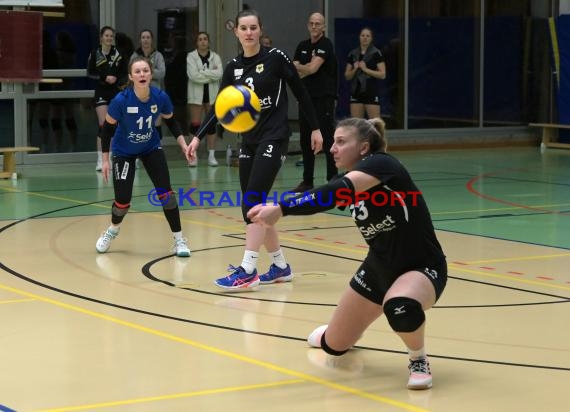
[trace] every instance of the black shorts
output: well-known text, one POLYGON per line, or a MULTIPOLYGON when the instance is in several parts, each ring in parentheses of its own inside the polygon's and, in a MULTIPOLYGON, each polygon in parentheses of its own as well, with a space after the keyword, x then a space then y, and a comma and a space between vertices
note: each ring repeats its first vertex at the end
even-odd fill
POLYGON ((447 279, 447 264, 445 259, 439 263, 414 268, 413 267, 397 273, 392 273, 388 270, 383 269, 373 255, 369 253, 351 280, 350 285, 353 290, 365 298, 382 306, 385 295, 396 279, 406 272, 413 271, 417 271, 423 273, 431 282, 434 287, 437 301, 441 295, 446 285, 447 279))
POLYGON ((362 94, 361 95, 355 96, 351 96, 350 99, 350 103, 353 104, 377 105, 380 105, 380 100, 379 96, 362 94))
POLYGON ((96 107, 101 106, 107 106, 119 91, 119 89, 100 88, 96 88, 94 98, 96 107))

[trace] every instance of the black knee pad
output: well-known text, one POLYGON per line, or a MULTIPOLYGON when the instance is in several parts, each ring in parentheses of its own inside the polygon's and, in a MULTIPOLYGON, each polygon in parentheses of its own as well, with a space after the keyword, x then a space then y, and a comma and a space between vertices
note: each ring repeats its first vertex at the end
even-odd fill
POLYGON ((66 126, 68 130, 73 131, 77 130, 77 125, 75 119, 71 118, 72 119, 66 119, 65 122, 66 126))
POLYGON ((196 135, 197 132, 200 126, 200 123, 191 123, 190 126, 190 135, 192 136, 196 135))
POLYGON ((347 352, 348 352, 348 349, 342 351, 338 351, 333 349, 328 346, 325 339, 326 331, 322 334, 321 339, 321 348, 328 354, 335 356, 341 356, 347 352))
POLYGON ((127 207, 120 207, 114 202, 113 201, 112 210, 112 214, 119 217, 124 217, 127 213, 130 206, 130 205, 125 206, 127 207))
POLYGON ((177 199, 175 194, 176 193, 172 191, 167 194, 164 195, 164 197, 161 197, 161 201, 164 200, 163 205, 163 209, 165 210, 169 210, 176 209, 178 205, 177 203, 177 199), (165 198, 168 194, 168 198, 166 200, 165 198))
POLYGON ((383 310, 392 329, 396 332, 412 332, 418 329, 425 321, 425 314, 421 305, 417 300, 406 297, 394 297, 385 302, 383 306, 383 310))
POLYGON ((62 124, 61 119, 57 118, 53 118, 51 121, 52 130, 56 131, 60 131, 62 128, 62 124))
MULTIPOLYGON (((162 128, 161 126, 156 126, 156 127, 158 134, 160 140, 161 138, 161 141, 163 137, 162 128)), ((176 139, 179 136, 175 136, 176 139)))
POLYGON ((46 119, 39 119, 38 123, 39 123, 41 129, 45 129, 44 130, 48 128, 48 120, 46 119))

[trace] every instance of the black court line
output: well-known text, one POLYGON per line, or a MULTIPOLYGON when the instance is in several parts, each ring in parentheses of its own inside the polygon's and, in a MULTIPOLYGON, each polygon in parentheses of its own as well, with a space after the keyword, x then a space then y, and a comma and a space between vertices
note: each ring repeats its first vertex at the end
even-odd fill
MULTIPOLYGON (((9 268, 0 261, 0 269, 20 279, 46 289, 79 299, 127 311, 180 322, 224 330, 233 331, 283 339, 306 342, 306 338, 275 334, 244 329, 220 325, 153 312, 122 305, 102 300, 79 294, 43 283, 9 268)), ((558 367, 546 365, 528 364, 470 358, 452 357, 443 355, 429 354, 431 357, 451 360, 508 366, 553 370, 566 371, 570 372, 570 368, 558 367)), ((83 204, 55 210, 51 212, 47 212, 36 215, 31 218, 19 220, 10 224, 0 228, 0 234, 7 229, 30 219, 58 211, 87 205, 83 204)), ((366 347, 354 346, 359 349, 390 353, 403 354, 408 355, 407 351, 400 351, 382 348, 366 347)), ((162 259, 173 258, 175 255, 168 255, 153 261, 154 262, 162 259)), ((541 292, 527 291, 531 293, 542 294, 541 292)), ((495 286, 504 287, 504 286, 489 284, 495 286)), ((556 296, 554 295, 544 294, 548 296, 556 296)), ((465 280, 460 278, 455 278, 459 280, 465 280)), ((560 299, 569 300, 563 297, 560 299)), ((227 297, 227 293, 222 295, 227 297)))

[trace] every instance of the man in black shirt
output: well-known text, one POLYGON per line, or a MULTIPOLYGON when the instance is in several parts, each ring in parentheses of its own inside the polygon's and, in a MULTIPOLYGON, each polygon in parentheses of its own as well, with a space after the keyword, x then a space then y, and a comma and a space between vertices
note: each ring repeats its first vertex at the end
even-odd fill
MULTIPOLYGON (((335 100, 337 96, 337 64, 332 43, 324 34, 325 28, 325 17, 320 13, 314 13, 310 15, 307 27, 311 38, 301 41, 297 46, 293 60, 299 74, 310 96, 316 112, 323 139, 323 148, 327 161, 327 181, 332 178, 338 173, 330 151, 333 141, 335 100)), ((313 189, 315 157, 310 144, 310 136, 311 130, 305 115, 301 111, 299 115, 300 131, 300 140, 303 157, 303 181, 292 191, 302 192, 313 189)))

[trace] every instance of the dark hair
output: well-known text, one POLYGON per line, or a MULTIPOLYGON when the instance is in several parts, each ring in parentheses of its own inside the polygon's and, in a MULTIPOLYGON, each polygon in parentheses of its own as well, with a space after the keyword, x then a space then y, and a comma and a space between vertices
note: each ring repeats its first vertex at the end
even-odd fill
POLYGON ((373 30, 369 27, 367 26, 363 26, 365 27, 362 27, 359 33, 360 34, 363 32, 361 31, 367 30, 369 31, 371 35, 371 39, 374 40, 374 34, 373 30))
POLYGON ((235 26, 237 27, 239 24, 239 19, 243 17, 254 16, 257 18, 260 29, 262 27, 262 23, 259 14, 256 10, 248 8, 246 9, 244 8, 243 10, 238 13, 235 19, 235 26))
POLYGON ((385 134, 385 122, 380 118, 373 118, 368 120, 360 118, 348 118, 343 120, 342 120, 337 124, 337 128, 344 127, 352 127, 356 129, 357 135, 361 142, 368 142, 370 146, 369 152, 371 153, 380 151, 385 152, 387 148, 387 140, 385 134))
MULTIPOLYGON (((152 64, 149 59, 143 56, 135 56, 129 63, 129 69, 127 73, 130 74, 133 67, 133 64, 140 62, 145 62, 150 68, 150 72, 152 75, 152 64)), ((129 79, 129 83, 126 85, 129 87, 133 85, 133 81, 129 79)))
POLYGON ((142 29, 139 33, 139 42, 141 36, 144 32, 148 32, 150 35, 151 39, 155 40, 154 39, 154 35, 152 31, 153 30, 147 29, 142 29))
POLYGON ((115 31, 114 28, 113 28, 110 26, 103 26, 100 30, 100 38, 105 32, 105 31, 109 30, 113 32, 114 35, 115 31))
POLYGON ((196 44, 200 35, 205 35, 207 38, 209 43, 210 39, 210 37, 208 33, 204 31, 199 31, 196 35, 195 42, 196 44))

